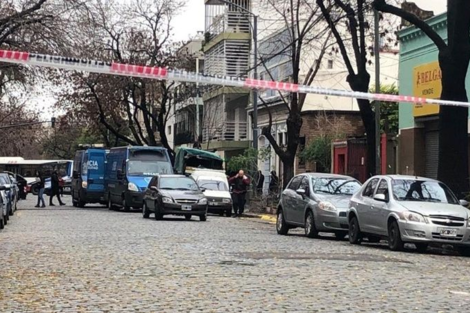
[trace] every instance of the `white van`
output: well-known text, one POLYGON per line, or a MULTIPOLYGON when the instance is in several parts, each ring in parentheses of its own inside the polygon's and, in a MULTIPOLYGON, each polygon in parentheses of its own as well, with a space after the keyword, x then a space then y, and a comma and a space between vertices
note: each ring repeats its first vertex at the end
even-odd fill
POLYGON ((227 177, 224 171, 214 170, 206 170, 202 169, 200 170, 196 170, 190 175, 195 179, 199 186, 204 190, 204 194, 208 201, 208 212, 217 213, 222 216, 225 214, 229 218, 232 213, 232 200, 229 188, 227 177))

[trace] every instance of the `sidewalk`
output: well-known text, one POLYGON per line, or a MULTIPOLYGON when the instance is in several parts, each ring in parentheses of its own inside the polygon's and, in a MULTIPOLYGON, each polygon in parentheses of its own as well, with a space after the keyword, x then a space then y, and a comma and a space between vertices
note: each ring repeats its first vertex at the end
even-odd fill
POLYGON ((264 222, 270 224, 275 224, 276 222, 276 215, 272 214, 266 214, 257 213, 245 212, 243 214, 245 218, 254 218, 259 219, 264 222))

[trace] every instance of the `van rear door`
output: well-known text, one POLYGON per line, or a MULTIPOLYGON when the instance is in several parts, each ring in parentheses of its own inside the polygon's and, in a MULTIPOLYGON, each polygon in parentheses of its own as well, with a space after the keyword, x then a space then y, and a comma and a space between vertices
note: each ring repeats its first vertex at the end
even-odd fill
POLYGON ((93 192, 97 192, 104 191, 104 182, 105 160, 105 150, 89 150, 88 153, 87 169, 88 171, 88 190, 93 192))

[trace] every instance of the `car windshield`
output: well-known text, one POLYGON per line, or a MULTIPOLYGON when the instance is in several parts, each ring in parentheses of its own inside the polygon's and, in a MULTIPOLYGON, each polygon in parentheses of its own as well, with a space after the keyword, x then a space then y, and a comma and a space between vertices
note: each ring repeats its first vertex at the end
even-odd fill
POLYGON ((356 192, 361 188, 361 184, 357 181, 353 179, 347 180, 349 179, 337 178, 312 178, 312 182, 314 194, 315 193, 333 194, 340 195, 352 195, 356 192))
POLYGON ((198 180, 198 183, 199 187, 204 188, 208 190, 223 191, 228 191, 228 187, 226 183, 222 181, 214 180, 198 180))
POLYGON ((171 163, 168 162, 154 161, 131 160, 128 164, 128 175, 133 176, 155 176, 159 174, 171 174, 172 172, 171 163))
POLYGON ((193 179, 186 177, 162 177, 160 180, 160 184, 159 188, 161 189, 172 190, 185 190, 198 191, 199 189, 198 185, 196 183, 193 179))
POLYGON ((393 196, 396 200, 401 201, 437 202, 442 203, 457 204, 459 203, 457 199, 450 189, 442 183, 437 181, 409 180, 399 179, 392 181, 393 196))

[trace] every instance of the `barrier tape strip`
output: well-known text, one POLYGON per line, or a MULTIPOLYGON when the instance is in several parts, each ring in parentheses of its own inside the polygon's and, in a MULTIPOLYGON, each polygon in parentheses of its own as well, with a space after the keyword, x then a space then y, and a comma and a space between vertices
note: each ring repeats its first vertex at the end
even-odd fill
POLYGON ((464 102, 434 99, 429 99, 421 97, 358 92, 343 90, 323 88, 282 82, 262 80, 248 79, 236 77, 216 75, 199 74, 182 70, 118 63, 49 55, 6 50, 0 50, 0 62, 59 68, 69 70, 75 70, 114 75, 126 76, 164 80, 236 87, 252 89, 274 90, 288 92, 293 92, 334 96, 362 99, 373 101, 398 102, 470 107, 470 103, 464 102))

